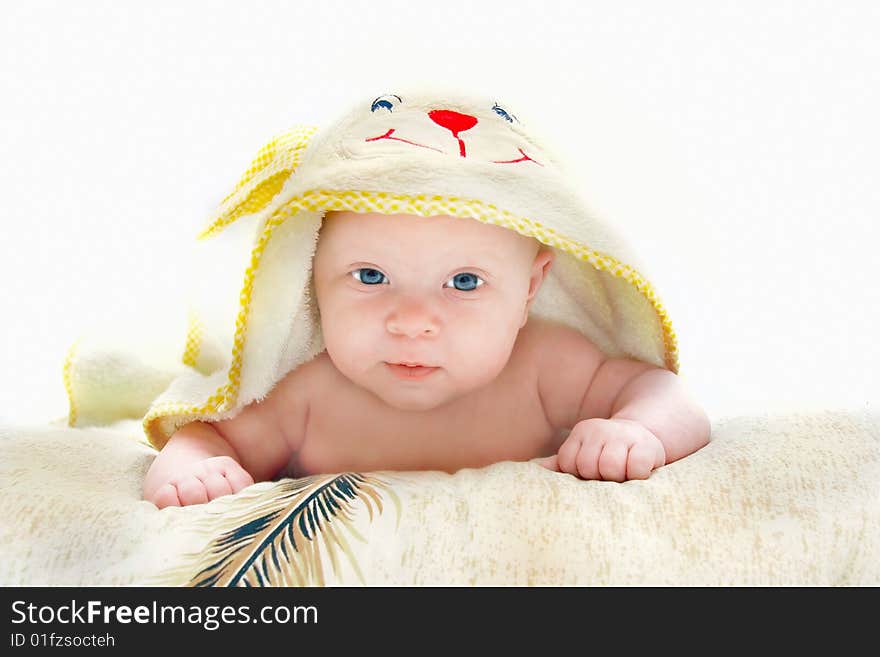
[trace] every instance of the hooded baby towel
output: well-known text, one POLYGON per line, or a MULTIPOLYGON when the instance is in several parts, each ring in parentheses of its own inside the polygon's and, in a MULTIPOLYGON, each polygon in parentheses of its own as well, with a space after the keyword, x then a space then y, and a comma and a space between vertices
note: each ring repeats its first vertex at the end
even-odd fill
POLYGON ((312 279, 312 262, 323 217, 329 211, 429 216, 443 215, 505 227, 556 249, 554 262, 529 312, 576 328, 611 357, 630 357, 678 372, 677 340, 666 312, 640 264, 611 224, 594 215, 563 164, 510 105, 485 95, 417 88, 358 100, 323 127, 298 125, 266 143, 200 235, 188 333, 175 363, 109 353, 105 345, 80 341, 71 348, 64 368, 71 426, 105 424, 127 417, 140 417, 150 444, 160 449, 177 428, 195 419, 216 420, 230 417, 255 400, 262 399, 284 375, 321 352, 324 347, 312 279))

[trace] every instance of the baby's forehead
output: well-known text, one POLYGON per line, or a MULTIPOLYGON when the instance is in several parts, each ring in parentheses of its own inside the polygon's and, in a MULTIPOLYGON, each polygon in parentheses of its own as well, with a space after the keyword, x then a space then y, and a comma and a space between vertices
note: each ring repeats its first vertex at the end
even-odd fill
POLYGON ((362 213, 331 211, 326 214, 321 230, 322 236, 330 234, 344 241, 362 245, 366 243, 384 241, 390 237, 399 238, 424 239, 426 244, 437 245, 461 244, 486 245, 498 249, 522 248, 526 244, 539 244, 534 238, 521 235, 512 230, 473 218, 442 215, 423 216, 404 214, 391 215, 376 213, 362 213))

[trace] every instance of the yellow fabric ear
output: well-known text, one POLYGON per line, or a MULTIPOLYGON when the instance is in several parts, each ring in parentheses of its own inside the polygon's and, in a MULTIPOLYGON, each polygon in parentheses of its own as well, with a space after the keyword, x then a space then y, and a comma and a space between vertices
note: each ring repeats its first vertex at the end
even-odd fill
POLYGON ((231 192, 221 201, 220 206, 207 227, 198 235, 198 239, 205 239, 214 235, 241 217, 256 213, 264 209, 278 193, 297 167, 312 135, 318 130, 318 126, 298 125, 282 134, 277 136, 260 149, 248 168, 231 192))

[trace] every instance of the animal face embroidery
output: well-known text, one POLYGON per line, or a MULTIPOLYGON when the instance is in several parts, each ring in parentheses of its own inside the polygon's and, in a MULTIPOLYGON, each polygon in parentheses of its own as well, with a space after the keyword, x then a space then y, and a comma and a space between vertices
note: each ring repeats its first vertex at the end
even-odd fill
POLYGON ((442 155, 476 159, 500 165, 545 166, 535 157, 537 148, 526 139, 521 131, 512 128, 519 120, 498 104, 485 103, 485 108, 473 101, 465 108, 461 102, 455 108, 436 103, 408 102, 396 94, 387 94, 372 100, 369 114, 358 129, 367 132, 361 139, 370 149, 352 148, 362 154, 378 154, 377 147, 382 147, 383 153, 401 153, 401 149, 417 148, 426 149, 442 155))

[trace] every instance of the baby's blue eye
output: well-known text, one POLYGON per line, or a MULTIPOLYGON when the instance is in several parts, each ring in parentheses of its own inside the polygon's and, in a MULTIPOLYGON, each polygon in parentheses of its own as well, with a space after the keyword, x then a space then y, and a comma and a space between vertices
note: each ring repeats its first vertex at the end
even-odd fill
POLYGON ((369 268, 360 268, 351 272, 351 275, 358 281, 367 285, 372 285, 381 284, 384 278, 384 274, 377 270, 369 268))
POLYGON ((486 282, 474 273, 461 273, 454 276, 450 279, 458 290, 463 291, 471 291, 484 284, 486 282))

